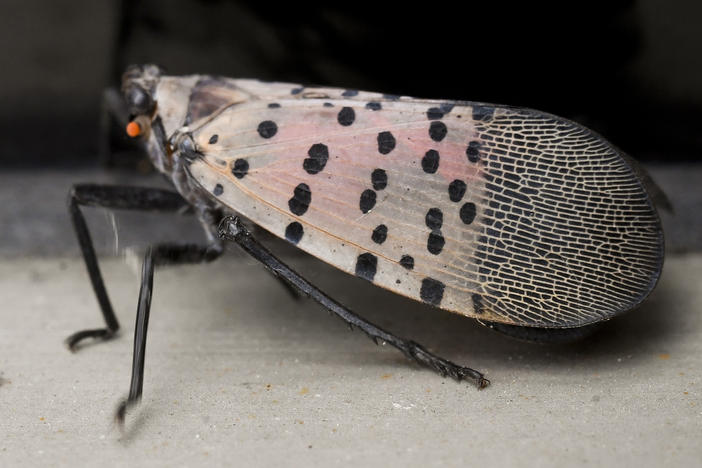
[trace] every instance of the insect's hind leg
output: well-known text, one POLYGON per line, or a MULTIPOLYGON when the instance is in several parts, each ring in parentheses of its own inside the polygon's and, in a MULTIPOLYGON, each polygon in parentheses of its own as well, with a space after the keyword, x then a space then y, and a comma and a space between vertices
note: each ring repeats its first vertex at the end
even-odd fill
POLYGON ((331 312, 335 314, 351 326, 357 327, 367 334, 374 342, 382 341, 390 344, 401 351, 409 358, 436 371, 443 376, 448 375, 459 381, 466 379, 472 380, 479 388, 483 388, 490 384, 479 371, 460 366, 433 354, 416 342, 398 337, 367 321, 331 298, 294 271, 277 258, 254 238, 237 217, 225 217, 219 225, 219 233, 221 237, 235 242, 248 253, 262 263, 275 275, 282 278, 305 295, 313 299, 331 312))
MULTIPOLYGON (((190 205, 177 193, 161 189, 124 186, 112 186, 89 184, 82 184, 73 186, 69 194, 68 207, 90 279, 107 327, 80 331, 68 337, 66 343, 70 350, 75 351, 79 342, 87 338, 92 338, 104 340, 112 338, 119 329, 119 324, 109 299, 98 263, 94 247, 81 206, 89 206, 116 209, 167 212, 175 212, 187 209, 190 205)), ((212 260, 221 254, 221 245, 216 241, 214 245, 206 247, 182 246, 180 250, 171 253, 173 263, 189 263, 212 260)))

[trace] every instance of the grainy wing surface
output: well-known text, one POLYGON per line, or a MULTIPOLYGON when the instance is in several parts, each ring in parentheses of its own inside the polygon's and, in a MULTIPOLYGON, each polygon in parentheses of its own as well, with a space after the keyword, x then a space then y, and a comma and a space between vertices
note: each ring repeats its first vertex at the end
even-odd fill
POLYGON ((574 123, 536 111, 464 102, 431 101, 328 88, 301 88, 295 85, 269 84, 246 80, 228 80, 225 87, 238 95, 234 102, 189 125, 200 155, 188 168, 196 181, 222 203, 261 226, 336 267, 398 293, 464 315, 503 323, 542 327, 572 327, 598 321, 634 307, 654 288, 663 262, 663 240, 659 218, 642 183, 623 156, 599 136, 574 123))

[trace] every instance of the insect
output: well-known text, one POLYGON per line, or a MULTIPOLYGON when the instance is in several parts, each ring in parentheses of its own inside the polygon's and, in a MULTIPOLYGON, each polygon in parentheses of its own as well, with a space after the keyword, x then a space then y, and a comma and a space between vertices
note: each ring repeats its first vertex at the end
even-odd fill
POLYGON ((480 389, 489 383, 480 372, 453 363, 368 322, 329 297, 285 265, 256 240, 241 219, 245 219, 342 270, 403 296, 475 319, 499 331, 522 338, 554 341, 582 334, 597 323, 639 306, 656 285, 664 259, 663 230, 654 202, 666 202, 663 194, 633 160, 591 131, 574 122, 534 110, 482 103, 427 100, 357 91, 204 76, 165 76, 156 65, 131 66, 123 76, 123 91, 129 115, 127 134, 141 139, 154 166, 171 181, 175 190, 115 186, 77 185, 71 191, 69 208, 106 327, 77 332, 66 340, 72 350, 85 338, 110 339, 120 329, 104 286, 81 206, 173 212, 191 208, 201 223, 209 240, 206 245, 155 244, 145 253, 137 312, 130 396, 118 406, 117 419, 122 422, 127 408, 139 401, 142 393, 145 349, 154 267, 162 264, 211 261, 222 253, 224 240, 236 242, 294 290, 308 296, 371 337, 393 345, 411 359, 458 380, 471 379, 480 389))

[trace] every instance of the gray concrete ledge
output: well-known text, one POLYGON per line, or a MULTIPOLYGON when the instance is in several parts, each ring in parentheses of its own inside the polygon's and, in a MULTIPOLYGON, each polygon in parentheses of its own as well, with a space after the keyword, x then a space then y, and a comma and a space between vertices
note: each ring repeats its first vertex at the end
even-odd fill
POLYGON ((79 329, 102 324, 82 262, 76 256, 45 258, 6 258, 0 264, 0 466, 384 466, 636 466, 697 466, 702 458, 702 291, 702 255, 669 256, 660 286, 641 309, 611 321, 589 339, 572 345, 540 346, 509 340, 467 319, 409 301, 342 274, 308 257, 294 259, 294 264, 340 300, 396 333, 411 337, 452 360, 485 371, 493 384, 483 391, 438 376, 411 363, 394 350, 375 346, 359 332, 352 332, 309 301, 294 302, 261 267, 235 251, 212 265, 172 268, 157 272, 148 346, 143 404, 128 415, 128 435, 122 436, 111 423, 115 405, 128 390, 134 314, 138 280, 137 270, 119 258, 104 261, 105 278, 124 329, 120 339, 87 347, 72 355, 62 346, 62 338, 79 329))

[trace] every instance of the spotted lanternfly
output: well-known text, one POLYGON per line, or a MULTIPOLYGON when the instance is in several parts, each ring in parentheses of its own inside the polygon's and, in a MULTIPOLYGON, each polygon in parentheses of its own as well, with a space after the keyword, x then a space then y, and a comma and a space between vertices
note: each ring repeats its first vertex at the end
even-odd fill
POLYGON ((154 264, 210 261, 222 253, 221 239, 233 240, 264 264, 289 287, 311 297, 372 338, 393 345, 418 362, 459 380, 469 377, 481 388, 489 383, 480 373, 435 356, 413 341, 401 339, 377 327, 337 303, 287 267, 256 241, 239 219, 245 219, 342 270, 406 297, 475 319, 499 331, 522 338, 553 341, 581 334, 593 325, 638 306, 656 286, 664 259, 663 231, 654 203, 666 198, 632 159, 591 131, 574 122, 534 110, 482 103, 428 100, 358 91, 195 75, 182 77, 164 76, 156 65, 131 66, 124 75, 123 90, 129 113, 128 135, 141 138, 155 167, 170 179, 176 192, 145 188, 84 185, 73 187, 70 199, 71 214, 107 327, 79 332, 67 339, 72 350, 83 338, 111 338, 119 327, 102 280, 80 205, 125 209, 175 211, 190 208, 204 225, 209 245, 154 245, 146 252, 137 316, 134 363, 129 397, 119 406, 118 419, 141 396, 146 336, 154 264))

